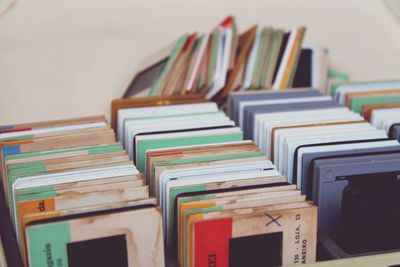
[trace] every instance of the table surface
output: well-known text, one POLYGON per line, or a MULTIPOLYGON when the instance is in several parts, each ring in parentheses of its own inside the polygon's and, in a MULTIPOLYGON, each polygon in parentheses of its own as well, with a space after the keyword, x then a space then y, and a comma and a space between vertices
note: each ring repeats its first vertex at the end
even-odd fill
POLYGON ((110 1, 88 0, 16 0, 14 7, 0 17, 0 125, 7 124, 101 114, 109 115, 110 101, 121 96, 135 74, 138 63, 146 56, 173 41, 182 33, 194 31, 208 31, 227 14, 236 15, 240 31, 254 24, 271 25, 288 29, 293 26, 304 24, 307 28, 305 44, 329 47, 332 68, 348 73, 353 81, 400 78, 400 25, 382 0, 237 0, 206 0, 198 1, 176 0, 164 1, 160 0, 132 1, 128 0, 110 1))

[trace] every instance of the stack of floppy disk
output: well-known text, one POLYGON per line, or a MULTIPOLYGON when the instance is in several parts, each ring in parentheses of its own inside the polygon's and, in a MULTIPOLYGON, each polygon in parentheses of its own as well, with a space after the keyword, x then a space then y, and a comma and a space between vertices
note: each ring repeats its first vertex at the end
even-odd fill
POLYGON ((243 139, 243 133, 228 116, 219 111, 216 103, 187 96, 178 103, 174 97, 157 97, 142 99, 125 99, 113 101, 112 108, 120 140, 125 144, 130 155, 140 172, 143 172, 149 185, 150 194, 154 196, 163 213, 164 237, 170 253, 179 262, 179 266, 216 266, 275 266, 314 262, 316 258, 317 209, 294 185, 290 185, 269 159, 264 155, 253 141, 243 139))
POLYGON ((235 18, 230 15, 208 33, 204 34, 193 33, 184 34, 176 41, 145 59, 138 67, 138 72, 123 97, 128 98, 135 96, 163 96, 201 94, 220 103, 224 103, 230 92, 239 90, 260 89, 268 89, 279 90, 292 87, 313 87, 322 90, 326 88, 328 69, 328 57, 326 49, 315 47, 302 47, 303 38, 305 33, 305 27, 295 27, 289 31, 270 27, 260 27, 254 26, 239 35, 235 18))
POLYGON ((161 215, 154 198, 150 198, 148 188, 143 177, 139 173, 120 144, 116 142, 114 131, 107 124, 103 116, 35 123, 2 127, 0 132, 1 164, 1 190, 0 197, 1 236, 6 254, 15 256, 12 262, 8 256, 9 266, 28 266, 32 267, 59 266, 164 266, 164 256, 161 215), (18 256, 18 249, 23 260, 15 260, 18 256))
POLYGON ((347 83, 342 83, 332 86, 330 93, 340 104, 345 105, 357 112, 363 115, 365 119, 371 122, 376 127, 380 129, 384 129, 389 136, 394 139, 400 140, 400 81, 396 80, 390 81, 361 82, 347 83))
MULTIPOLYGON (((396 102, 395 93, 386 94, 382 88, 379 94, 373 90, 385 87, 377 83, 373 84, 353 84, 334 87, 335 100, 329 96, 322 96, 318 91, 306 89, 281 92, 244 92, 232 94, 229 101, 230 116, 243 130, 246 138, 251 138, 275 165, 280 173, 287 176, 288 182, 297 185, 298 189, 318 206, 318 225, 319 239, 338 246, 326 245, 333 255, 344 257, 354 255, 400 249, 399 235, 400 212, 398 208, 400 204, 400 143, 388 137, 388 129, 398 121, 398 110, 393 108, 384 110, 377 108, 372 111, 372 123, 383 130, 375 128, 358 113, 362 109, 366 109, 363 103, 380 104, 386 99, 396 102), (371 88, 367 94, 355 88, 371 88), (347 100, 350 104, 351 110, 343 105, 347 100), (374 94, 368 95, 372 89, 374 94)), ((390 88, 397 87, 393 81, 390 88)))

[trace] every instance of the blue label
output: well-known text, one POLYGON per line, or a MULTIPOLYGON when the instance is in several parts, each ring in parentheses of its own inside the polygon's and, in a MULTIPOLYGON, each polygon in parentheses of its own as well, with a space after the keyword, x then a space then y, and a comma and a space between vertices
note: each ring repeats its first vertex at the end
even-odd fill
POLYGON ((20 148, 20 146, 18 145, 14 145, 12 146, 7 146, 3 148, 3 153, 6 157, 6 155, 19 154, 21 153, 20 148))
POLYGON ((13 126, 12 125, 8 125, 6 126, 0 126, 0 130, 2 131, 3 130, 9 130, 13 129, 13 126))

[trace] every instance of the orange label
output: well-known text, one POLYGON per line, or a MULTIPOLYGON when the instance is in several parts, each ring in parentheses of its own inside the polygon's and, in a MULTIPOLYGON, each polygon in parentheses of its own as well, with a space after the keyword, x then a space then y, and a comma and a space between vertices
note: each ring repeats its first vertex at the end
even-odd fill
POLYGON ((192 261, 193 255, 193 247, 194 249, 193 242, 193 235, 194 223, 203 219, 203 214, 193 214, 188 216, 188 235, 187 239, 188 241, 187 245, 188 249, 187 254, 187 262, 189 267, 192 267, 193 265, 192 261))
POLYGON ((194 203, 182 203, 179 208, 180 209, 179 214, 179 229, 177 226, 177 228, 179 232, 179 248, 180 262, 183 263, 184 259, 184 231, 185 227, 184 222, 184 212, 187 210, 193 209, 197 209, 211 207, 215 206, 215 203, 210 201, 204 201, 206 202, 194 203))
POLYGON ((18 203, 18 214, 19 234, 20 246, 22 259, 26 267, 27 265, 26 251, 25 244, 25 225, 33 221, 50 218, 58 216, 58 213, 47 213, 46 211, 55 211, 55 203, 54 199, 42 199, 40 200, 25 201, 18 203))
POLYGON ((15 223, 19 226, 19 230, 20 238, 23 231, 23 227, 22 220, 24 216, 29 214, 38 213, 49 211, 54 211, 55 209, 55 203, 54 199, 38 199, 40 200, 23 201, 19 203, 18 204, 17 213, 18 211, 18 221, 15 223))
POLYGON ((2 142, 0 142, 0 146, 8 146, 17 145, 28 144, 33 143, 33 139, 23 139, 19 140, 14 140, 2 142))

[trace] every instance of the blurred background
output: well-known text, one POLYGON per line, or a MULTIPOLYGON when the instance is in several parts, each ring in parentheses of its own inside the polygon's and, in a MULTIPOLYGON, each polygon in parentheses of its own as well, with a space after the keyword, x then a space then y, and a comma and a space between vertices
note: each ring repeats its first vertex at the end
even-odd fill
POLYGON ((352 81, 394 79, 400 76, 400 24, 395 15, 399 0, 385 2, 380 0, 205 0, 198 1, 178 0, 122 0, 114 1, 92 0, 0 0, 0 5, 12 4, 0 16, 0 125, 101 114, 109 115, 110 103, 112 99, 121 97, 137 71, 137 65, 145 57, 172 42, 182 33, 195 31, 202 32, 209 31, 228 14, 236 16, 240 33, 254 24, 265 26, 271 25, 288 29, 301 24, 307 27, 304 43, 330 48, 330 67, 349 75, 352 81))

